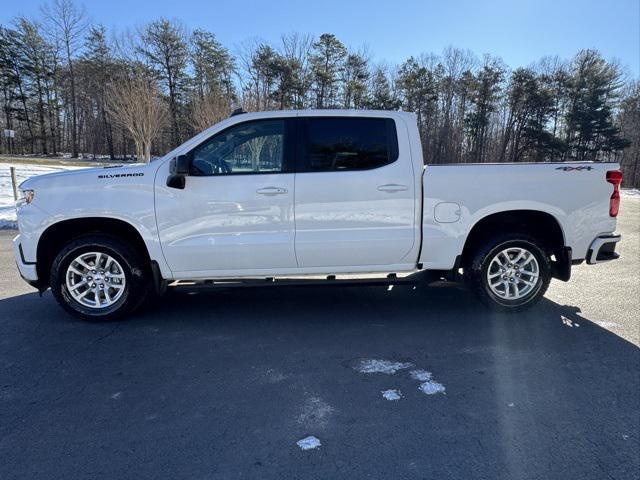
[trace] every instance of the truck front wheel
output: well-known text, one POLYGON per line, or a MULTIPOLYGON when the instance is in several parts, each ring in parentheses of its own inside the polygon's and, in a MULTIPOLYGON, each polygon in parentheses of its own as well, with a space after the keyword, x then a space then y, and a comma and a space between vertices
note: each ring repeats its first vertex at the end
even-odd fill
POLYGON ((551 260, 543 245, 537 239, 525 234, 499 235, 480 243, 473 251, 464 269, 465 278, 481 301, 492 308, 504 311, 520 311, 531 306, 542 298, 548 287, 552 276, 551 260))
POLYGON ((115 238, 104 235, 88 235, 76 239, 64 246, 53 261, 50 280, 51 289, 56 300, 66 311, 84 320, 97 321, 108 321, 129 313, 142 304, 149 291, 149 278, 143 258, 135 249, 115 238))

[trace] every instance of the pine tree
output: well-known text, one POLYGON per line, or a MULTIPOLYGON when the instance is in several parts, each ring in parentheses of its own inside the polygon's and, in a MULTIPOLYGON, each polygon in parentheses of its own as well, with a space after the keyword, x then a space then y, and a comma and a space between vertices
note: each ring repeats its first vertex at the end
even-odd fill
POLYGON ((473 106, 473 110, 469 112, 465 120, 470 135, 471 147, 470 157, 476 162, 484 162, 486 158, 488 139, 488 132, 490 124, 490 116, 496 110, 498 101, 501 91, 501 83, 504 77, 505 69, 498 60, 486 57, 483 66, 473 78, 471 102, 473 106))
POLYGON ((82 88, 94 102, 93 109, 96 115, 95 129, 92 140, 95 145, 99 145, 103 140, 106 144, 107 152, 111 159, 115 158, 112 122, 106 108, 106 97, 109 84, 113 82, 117 67, 107 40, 106 28, 101 25, 91 26, 88 33, 81 65, 85 76, 82 88))
POLYGON ((214 34, 197 28, 192 34, 190 39, 191 49, 191 63, 193 67, 193 81, 198 97, 203 98, 208 92, 223 95, 232 100, 235 95, 232 78, 235 67, 233 58, 227 49, 216 39, 214 34))
POLYGON ((343 108, 361 108, 367 103, 367 95, 369 76, 370 76, 368 62, 364 55, 357 53, 352 53, 347 55, 342 73, 343 90, 344 94, 343 108))
POLYGON ((616 65, 606 62, 596 50, 583 50, 575 57, 572 66, 571 77, 568 81, 569 108, 566 116, 567 128, 567 136, 566 141, 570 149, 571 156, 579 160, 598 160, 605 154, 621 150, 630 143, 620 137, 620 129, 614 124, 613 113, 619 101, 622 87, 621 74, 616 65))
POLYGON ((324 108, 335 106, 337 93, 337 86, 339 75, 344 67, 344 62, 347 52, 345 46, 332 34, 325 33, 320 36, 319 40, 314 43, 310 61, 313 74, 316 93, 316 108, 324 108))
POLYGON ((182 108, 188 80, 186 70, 188 58, 188 49, 184 27, 178 23, 163 19, 149 23, 142 33, 142 43, 139 50, 147 60, 165 86, 169 99, 169 110, 171 121, 172 147, 178 146, 182 140, 182 130, 181 126, 182 108))
POLYGON ((386 110, 398 110, 400 103, 393 93, 388 79, 386 73, 383 68, 377 67, 374 72, 371 79, 371 85, 369 89, 370 93, 366 108, 386 110))

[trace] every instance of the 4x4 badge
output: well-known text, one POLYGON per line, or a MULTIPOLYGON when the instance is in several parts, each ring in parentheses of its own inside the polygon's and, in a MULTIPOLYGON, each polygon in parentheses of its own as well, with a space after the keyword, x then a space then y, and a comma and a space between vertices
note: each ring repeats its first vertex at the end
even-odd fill
POLYGON ((561 167, 557 167, 556 170, 569 171, 581 171, 585 170, 589 171, 593 170, 593 167, 589 166, 579 166, 575 167, 571 166, 563 166, 561 167))

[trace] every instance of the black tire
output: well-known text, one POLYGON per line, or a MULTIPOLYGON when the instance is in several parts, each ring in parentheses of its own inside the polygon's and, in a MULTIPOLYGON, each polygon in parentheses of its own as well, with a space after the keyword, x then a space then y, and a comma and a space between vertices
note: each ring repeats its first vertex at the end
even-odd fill
POLYGON ((63 247, 54 260, 51 268, 50 281, 51 289, 54 297, 64 310, 78 318, 88 321, 111 321, 131 313, 138 307, 143 304, 150 292, 150 270, 142 255, 135 249, 116 238, 101 234, 91 234, 74 239, 63 247), (126 282, 123 292, 120 297, 113 305, 101 309, 91 308, 83 305, 74 299, 68 291, 65 275, 71 262, 80 255, 89 252, 99 252, 108 254, 116 260, 122 267, 126 282))
POLYGON ((529 235, 513 233, 514 234, 497 235, 480 242, 472 252, 464 268, 465 279, 473 291, 482 302, 492 309, 505 312, 516 312, 524 310, 532 306, 543 297, 550 283, 552 276, 552 270, 551 259, 542 242, 529 235), (518 299, 508 300, 494 293, 490 287, 487 273, 492 259, 502 250, 515 247, 527 249, 535 258, 539 267, 539 275, 536 284, 530 292, 518 299))

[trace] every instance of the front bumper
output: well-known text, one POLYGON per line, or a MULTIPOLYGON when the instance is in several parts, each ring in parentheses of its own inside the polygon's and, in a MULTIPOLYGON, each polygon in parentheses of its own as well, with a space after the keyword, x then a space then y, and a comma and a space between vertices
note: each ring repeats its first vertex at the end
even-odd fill
POLYGON ((25 260, 20 241, 20 235, 18 235, 14 238, 13 243, 14 255, 19 272, 22 278, 31 285, 37 288, 39 281, 35 262, 28 262, 25 260))
POLYGON ((615 250, 616 245, 621 239, 621 235, 617 234, 609 234, 605 235, 602 235, 596 238, 591 244, 588 250, 586 259, 588 264, 595 264, 617 259, 619 258, 619 254, 615 250))

